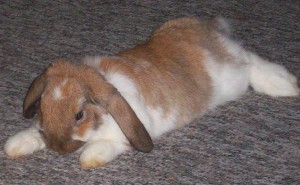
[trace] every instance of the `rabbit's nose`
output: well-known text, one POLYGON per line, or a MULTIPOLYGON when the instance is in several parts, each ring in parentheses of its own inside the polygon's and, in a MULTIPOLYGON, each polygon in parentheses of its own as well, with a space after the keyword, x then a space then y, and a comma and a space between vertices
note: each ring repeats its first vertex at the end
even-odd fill
POLYGON ((60 154, 70 153, 75 151, 82 147, 84 144, 85 143, 80 141, 76 141, 70 140, 72 141, 62 142, 52 142, 48 144, 48 147, 52 150, 60 154))

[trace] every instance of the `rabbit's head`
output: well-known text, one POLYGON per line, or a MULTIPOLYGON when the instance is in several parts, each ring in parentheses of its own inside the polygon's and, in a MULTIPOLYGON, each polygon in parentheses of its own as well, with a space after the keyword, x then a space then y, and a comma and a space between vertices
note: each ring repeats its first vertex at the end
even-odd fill
POLYGON ((65 61, 56 61, 48 69, 34 80, 31 85, 24 100, 23 111, 25 118, 32 118, 37 113, 37 124, 47 146, 53 150, 61 153, 72 152, 83 146, 90 138, 88 137, 90 132, 100 128, 103 121, 102 116, 110 114, 118 124, 120 128, 132 146, 138 151, 147 152, 151 151, 153 147, 152 141, 148 133, 134 112, 126 101, 112 85, 106 82, 102 75, 101 75, 91 68, 81 64, 75 65, 65 61), (73 139, 74 135, 84 139, 78 140, 73 139))

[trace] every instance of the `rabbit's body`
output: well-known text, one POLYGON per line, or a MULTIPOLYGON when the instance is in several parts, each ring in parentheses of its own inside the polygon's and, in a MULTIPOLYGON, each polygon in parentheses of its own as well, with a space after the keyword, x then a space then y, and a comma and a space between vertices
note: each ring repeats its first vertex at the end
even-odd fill
POLYGON ((299 91, 296 78, 279 65, 271 63, 244 49, 238 44, 228 38, 228 25, 223 20, 203 21, 193 18, 183 18, 168 22, 155 31, 147 42, 125 51, 114 57, 88 57, 83 59, 82 64, 76 66, 63 62, 59 62, 48 69, 45 75, 34 81, 46 81, 40 79, 51 79, 47 86, 39 87, 38 82, 34 82, 28 93, 24 104, 25 116, 30 117, 36 113, 36 102, 41 102, 39 111, 50 115, 47 107, 48 101, 54 102, 52 107, 54 107, 65 98, 73 97, 78 103, 65 105, 59 104, 62 108, 73 107, 69 118, 65 118, 67 123, 72 116, 76 115, 76 126, 59 126, 55 123, 50 128, 45 117, 38 113, 38 128, 34 127, 22 132, 22 137, 27 134, 28 139, 20 140, 20 133, 10 138, 6 144, 6 153, 11 156, 18 156, 28 154, 45 147, 36 130, 43 130, 47 146, 57 151, 70 152, 82 147, 83 151, 80 158, 82 167, 89 168, 100 166, 110 161, 119 154, 129 149, 130 144, 139 151, 149 152, 153 146, 151 140, 170 130, 180 127, 192 121, 203 114, 206 110, 228 101, 236 99, 245 93, 250 84, 257 91, 273 96, 299 96, 299 91), (68 131, 62 132, 62 136, 49 136, 52 128, 57 131, 58 127, 68 131), (34 140, 39 144, 28 146, 29 140, 34 140), (77 114, 79 107, 83 107, 83 114, 77 114), (50 89, 48 94, 51 100, 46 100, 47 89, 50 89), (61 80, 52 80, 57 76, 61 80), (73 86, 70 79, 75 79, 73 86), (35 90, 38 95, 32 95, 35 90), (41 96, 41 101, 37 98, 41 96))

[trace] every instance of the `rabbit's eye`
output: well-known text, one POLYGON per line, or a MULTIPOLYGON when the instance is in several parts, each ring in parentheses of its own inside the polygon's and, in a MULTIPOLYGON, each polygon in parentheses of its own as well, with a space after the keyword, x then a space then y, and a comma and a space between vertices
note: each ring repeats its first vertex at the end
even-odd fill
POLYGON ((81 111, 77 113, 76 116, 76 120, 78 121, 82 119, 83 117, 83 112, 81 111))

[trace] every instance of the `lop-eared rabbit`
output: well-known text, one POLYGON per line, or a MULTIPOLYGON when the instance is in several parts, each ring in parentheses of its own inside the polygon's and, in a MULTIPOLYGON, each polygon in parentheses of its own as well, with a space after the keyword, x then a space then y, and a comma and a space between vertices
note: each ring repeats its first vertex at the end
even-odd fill
POLYGON ((283 66, 272 63, 245 49, 230 38, 229 24, 221 18, 210 20, 204 20, 189 17, 169 21, 153 32, 146 42, 135 47, 121 52, 115 56, 99 57, 85 57, 81 61, 72 63, 64 60, 55 61, 40 75, 33 81, 24 100, 23 111, 25 118, 36 118, 35 124, 29 128, 20 132, 9 138, 5 145, 5 151, 8 156, 15 157, 24 156, 43 149, 47 147, 57 152, 62 153, 72 152, 81 149, 80 162, 82 168, 94 168, 102 166, 111 161, 120 154, 132 148, 142 152, 150 152, 154 146, 152 140, 157 138, 164 133, 180 127, 191 122, 196 118, 201 116, 207 110, 229 101, 235 100, 243 95, 251 85, 255 91, 275 97, 298 96, 299 90, 296 77, 289 73, 283 66))

